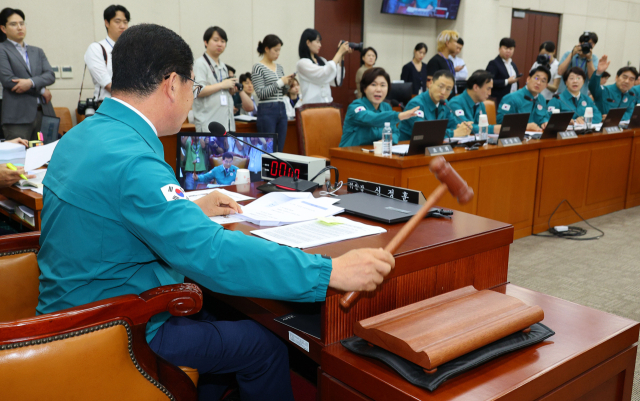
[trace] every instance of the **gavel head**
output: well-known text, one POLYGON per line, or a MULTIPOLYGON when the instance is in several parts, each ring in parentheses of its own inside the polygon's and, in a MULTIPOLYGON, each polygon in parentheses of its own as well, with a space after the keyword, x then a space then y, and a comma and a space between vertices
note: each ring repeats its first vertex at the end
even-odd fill
POLYGON ((453 196, 457 199, 460 204, 464 204, 468 202, 472 199, 474 194, 472 188, 467 185, 467 184, 450 165, 443 157, 434 157, 430 163, 430 170, 436 177, 439 181, 446 185, 453 196))

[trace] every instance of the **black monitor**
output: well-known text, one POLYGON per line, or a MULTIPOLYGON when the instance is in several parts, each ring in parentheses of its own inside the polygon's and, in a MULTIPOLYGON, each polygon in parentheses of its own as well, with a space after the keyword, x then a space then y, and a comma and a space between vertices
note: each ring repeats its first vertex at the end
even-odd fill
MULTIPOLYGON (((179 132, 177 138, 176 177, 182 188, 188 191, 197 189, 197 184, 190 177, 194 171, 199 175, 210 171, 220 162, 222 155, 228 152, 233 156, 233 164, 241 168, 250 169, 252 182, 261 180, 261 158, 262 153, 229 137, 214 136, 209 133, 187 132, 179 132), (191 163, 187 167, 187 160, 191 163)), ((238 133, 238 138, 270 153, 278 151, 277 134, 257 133, 238 133)), ((208 187, 222 186, 214 182, 208 183, 208 187)))
POLYGON ((602 128, 614 127, 618 127, 620 122, 622 118, 626 112, 627 108, 611 108, 607 114, 603 122, 602 128))
POLYGON ((521 141, 525 139, 524 138, 526 132, 526 128, 528 124, 530 113, 521 113, 517 114, 508 114, 504 116, 499 135, 499 138, 503 138, 518 137, 521 141))
POLYGON ((633 112, 628 125, 627 128, 629 129, 633 129, 640 128, 640 105, 636 105, 633 112))
POLYGON ((43 144, 48 144, 57 141, 59 138, 59 134, 60 118, 51 116, 43 116, 41 124, 40 131, 43 135, 43 144))
POLYGON ((386 99, 390 100, 394 100, 400 103, 404 106, 412 99, 413 93, 413 83, 392 83, 388 93, 386 99))

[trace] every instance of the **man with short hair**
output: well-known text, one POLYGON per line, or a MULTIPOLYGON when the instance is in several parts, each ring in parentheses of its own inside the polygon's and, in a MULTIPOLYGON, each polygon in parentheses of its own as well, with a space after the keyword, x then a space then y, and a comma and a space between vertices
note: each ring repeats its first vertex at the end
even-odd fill
POLYGON ((516 44, 514 39, 510 38, 504 38, 500 40, 499 49, 499 55, 488 63, 486 70, 492 74, 493 78, 493 89, 492 94, 495 99, 496 105, 500 104, 503 97, 518 90, 518 68, 512 60, 516 44))
POLYGON ((634 108, 639 101, 635 92, 631 90, 639 76, 639 74, 635 67, 622 67, 617 72, 614 85, 600 86, 601 74, 609 67, 609 63, 607 55, 603 55, 598 64, 597 70, 591 77, 589 81, 589 90, 593 95, 595 103, 600 110, 604 119, 611 109, 618 108, 625 108, 627 109, 621 121, 626 121, 630 120, 634 108))
POLYGON ((41 128, 42 116, 56 116, 51 101, 51 93, 46 87, 54 83, 55 79, 54 73, 42 49, 29 45, 25 41, 26 33, 25 16, 23 12, 17 9, 5 8, 0 13, 0 29, 7 36, 7 40, 0 44, 0 82, 3 88, 2 115, 2 122, 5 139, 22 138, 28 140, 37 140, 37 133, 41 128))
POLYGON ((194 182, 212 183, 214 182, 219 185, 234 185, 237 173, 238 167, 232 164, 234 156, 230 152, 226 152, 221 155, 222 164, 215 167, 208 173, 199 175, 194 172, 193 175, 194 182))
MULTIPOLYGON (((242 212, 233 200, 217 191, 191 202, 180 187, 173 170, 165 161, 160 137, 177 133, 202 87, 194 82, 192 50, 182 38, 167 28, 152 24, 141 24, 126 29, 113 48, 112 97, 105 100, 94 116, 71 129, 57 145, 44 180, 41 244, 38 261, 41 272, 38 314, 45 314, 111 297, 140 293, 159 286, 182 283, 186 276, 212 291, 232 295, 309 302, 324 302, 328 286, 340 291, 373 291, 394 265, 393 255, 380 249, 353 250, 333 259, 308 253, 224 228, 210 220, 209 216, 242 212)), ((286 346, 264 327, 252 321, 218 321, 204 310, 193 317, 171 316, 166 312, 152 317, 147 325, 146 337, 151 349, 171 364, 196 368, 200 375, 198 387, 200 399, 219 400, 227 386, 218 384, 225 374, 234 373, 243 400, 293 400, 286 346)))
POLYGON ((449 57, 453 62, 454 67, 455 71, 455 77, 456 81, 466 80, 468 76, 468 72, 467 68, 463 59, 459 57, 464 45, 464 42, 462 38, 458 38, 455 53, 450 55, 449 57))
POLYGON ((548 41, 541 44, 539 50, 539 58, 544 57, 547 61, 541 64, 535 61, 530 70, 542 65, 550 69, 551 77, 546 89, 541 93, 546 100, 550 101, 560 85, 561 75, 558 74, 558 68, 559 62, 555 57, 556 47, 554 43, 550 41, 548 41))
POLYGON ((103 100, 111 96, 112 66, 111 54, 114 46, 121 35, 128 27, 130 19, 130 13, 124 6, 118 5, 111 5, 104 10, 103 15, 104 23, 107 34, 106 38, 100 41, 90 44, 84 56, 84 60, 92 78, 94 85, 94 100, 103 100))
MULTIPOLYGON (((477 70, 467 79, 466 84, 467 89, 459 95, 451 99, 449 105, 459 120, 473 123, 472 133, 476 134, 479 133, 479 115, 486 114, 486 108, 483 102, 487 100, 491 94, 493 83, 492 75, 487 70, 477 70)), ((501 125, 497 124, 488 126, 488 134, 499 134, 501 125)))
POLYGON ((471 131, 471 124, 457 124, 455 118, 451 114, 449 109, 446 105, 446 100, 451 93, 455 84, 453 74, 447 70, 439 70, 433 76, 433 82, 428 90, 410 100, 404 110, 410 110, 419 106, 419 110, 415 112, 416 118, 411 118, 401 121, 399 127, 400 134, 398 141, 410 140, 412 135, 413 127, 416 121, 425 120, 429 121, 434 120, 448 120, 448 127, 446 133, 446 137, 460 137, 469 135, 471 131))
MULTIPOLYGON (((579 44, 575 46, 571 51, 567 51, 561 58, 558 67, 558 75, 561 76, 569 69, 573 67, 580 67, 586 74, 588 81, 595 71, 598 64, 598 57, 593 52, 593 50, 598 41, 598 35, 594 32, 588 32, 588 31, 579 36, 579 44)), ((584 85, 581 90, 582 95, 588 96, 590 89, 588 85, 584 85)), ((566 90, 566 85, 561 80, 557 93, 561 93, 566 90)))
POLYGON ((546 87, 551 76, 549 70, 543 66, 539 66, 530 71, 526 82, 526 86, 516 92, 506 95, 502 100, 497 111, 497 123, 501 124, 505 115, 509 114, 530 113, 529 120, 527 127, 527 131, 541 131, 545 128, 550 116, 547 106, 546 100, 540 94, 546 87))

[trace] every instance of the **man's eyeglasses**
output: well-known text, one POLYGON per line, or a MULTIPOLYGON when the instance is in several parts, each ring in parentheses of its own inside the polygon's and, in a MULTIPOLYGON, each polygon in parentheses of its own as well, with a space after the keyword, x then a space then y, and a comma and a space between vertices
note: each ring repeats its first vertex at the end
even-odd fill
MULTIPOLYGON (((199 84, 194 80, 186 76, 181 74, 176 74, 184 78, 193 82, 193 89, 192 87, 193 95, 194 99, 196 99, 204 87, 203 85, 199 84)), ((170 74, 164 77, 165 80, 169 78, 170 78, 170 74)))

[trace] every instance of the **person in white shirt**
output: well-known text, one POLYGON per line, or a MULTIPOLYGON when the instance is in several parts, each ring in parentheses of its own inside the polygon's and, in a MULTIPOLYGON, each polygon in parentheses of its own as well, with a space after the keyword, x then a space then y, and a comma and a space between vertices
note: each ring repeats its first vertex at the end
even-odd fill
POLYGON ((128 28, 128 24, 130 20, 130 13, 126 8, 120 5, 111 5, 104 10, 103 14, 105 27, 107 31, 107 37, 101 41, 90 44, 84 56, 86 67, 89 71, 94 84, 94 100, 102 100, 111 96, 112 66, 111 56, 113 47, 123 32, 128 28))
POLYGON ((288 119, 295 119, 296 116, 295 109, 301 105, 300 86, 299 81, 295 78, 290 79, 290 84, 287 95, 283 100, 285 104, 286 111, 288 119))
POLYGON ((458 38, 455 53, 448 56, 453 62, 455 70, 455 77, 456 81, 465 80, 468 78, 468 71, 464 61, 462 58, 458 57, 464 45, 464 42, 462 38, 458 38))
POLYGON ((320 103, 330 103, 333 101, 330 86, 335 86, 340 84, 344 76, 344 69, 337 66, 342 60, 345 53, 350 53, 353 51, 349 46, 348 42, 345 42, 340 45, 333 59, 329 61, 318 55, 321 47, 321 35, 316 29, 307 29, 302 33, 299 45, 299 55, 300 59, 296 65, 296 69, 301 88, 301 91, 304 95, 301 104, 320 103))
POLYGON ((558 73, 559 62, 555 57, 556 47, 554 43, 550 41, 540 44, 538 59, 532 66, 530 70, 534 69, 540 65, 546 66, 551 71, 551 78, 546 88, 541 93, 547 101, 551 100, 553 96, 557 91, 562 77, 558 73), (544 60, 545 62, 541 64, 538 60, 544 60))

